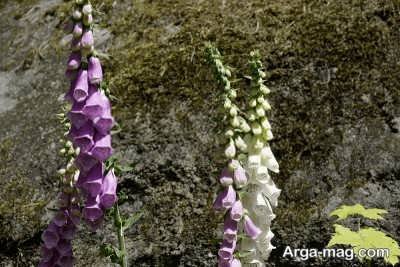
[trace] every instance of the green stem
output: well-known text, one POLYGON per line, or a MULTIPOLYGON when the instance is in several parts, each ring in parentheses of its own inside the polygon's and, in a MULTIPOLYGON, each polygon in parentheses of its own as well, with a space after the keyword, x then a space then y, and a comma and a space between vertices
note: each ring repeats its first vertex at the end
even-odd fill
POLYGON ((121 258, 120 259, 120 263, 122 267, 128 267, 127 260, 127 256, 125 243, 124 230, 122 221, 119 210, 118 203, 116 203, 115 206, 114 215, 114 219, 116 223, 117 228, 117 233, 119 245, 119 249, 121 258))

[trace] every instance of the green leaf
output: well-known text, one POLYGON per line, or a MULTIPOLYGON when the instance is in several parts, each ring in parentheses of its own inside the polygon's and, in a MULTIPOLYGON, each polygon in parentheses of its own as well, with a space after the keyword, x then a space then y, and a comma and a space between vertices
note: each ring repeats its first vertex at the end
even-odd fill
POLYGON ((350 216, 355 215, 360 215, 366 218, 371 219, 377 220, 380 219, 385 219, 379 215, 388 213, 385 211, 387 210, 374 208, 368 209, 364 208, 361 204, 356 204, 352 206, 348 206, 344 205, 340 207, 331 213, 330 216, 337 216, 339 221, 345 219, 350 216))
POLYGON ((100 247, 100 254, 105 257, 109 257, 112 263, 115 263, 120 264, 121 260, 121 251, 110 244, 102 244, 100 247))
POLYGON ((358 232, 353 231, 347 228, 337 224, 335 224, 335 233, 332 237, 327 246, 330 247, 336 245, 348 245, 352 246, 356 254, 359 258, 361 262, 366 259, 371 259, 368 257, 363 258, 357 253, 362 249, 388 249, 390 253, 387 257, 384 258, 385 262, 392 263, 390 264, 394 265, 399 262, 400 252, 400 248, 396 241, 387 235, 383 232, 370 227, 360 229, 358 232))
POLYGON ((144 213, 141 211, 140 211, 136 213, 131 216, 127 219, 123 221, 123 229, 125 230, 129 228, 135 223, 142 217, 144 213))

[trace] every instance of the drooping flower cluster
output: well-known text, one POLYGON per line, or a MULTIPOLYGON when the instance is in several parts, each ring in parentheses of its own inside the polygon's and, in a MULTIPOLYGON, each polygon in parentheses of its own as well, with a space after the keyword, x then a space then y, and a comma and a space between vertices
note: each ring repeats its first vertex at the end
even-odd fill
MULTIPOLYGON (((43 243, 41 247, 41 252, 42 258, 39 267, 62 266, 73 266, 73 258, 71 241, 73 238, 80 220, 80 213, 78 192, 74 186, 74 183, 77 178, 79 173, 74 166, 74 159, 77 153, 70 141, 62 139, 63 147, 60 152, 66 160, 67 164, 66 168, 58 170, 62 180, 62 191, 58 202, 59 210, 54 217, 46 229, 42 234, 42 239, 43 243)), ((61 122, 64 126, 65 130, 69 131, 70 125, 66 120, 64 113, 60 115, 61 122)))
POLYGON ((230 72, 222 63, 220 54, 217 49, 208 44, 206 50, 210 64, 214 66, 216 79, 224 86, 224 106, 229 117, 226 135, 228 139, 225 155, 228 161, 219 178, 222 190, 218 195, 213 205, 214 209, 225 212, 223 235, 223 241, 218 252, 218 262, 220 267, 259 266, 264 266, 264 262, 268 257, 273 247, 270 242, 273 236, 270 228, 271 220, 275 217, 270 206, 276 206, 280 192, 270 178, 268 170, 279 172, 279 167, 267 143, 272 137, 271 128, 264 111, 271 109, 264 96, 270 92, 261 79, 266 75, 261 68, 261 62, 256 53, 252 53, 252 59, 250 63, 252 72, 252 80, 250 106, 245 118, 240 116, 239 108, 233 103, 237 93, 231 88, 229 80, 230 72), (250 127, 247 121, 251 122, 250 127))
POLYGON ((103 77, 102 67, 99 58, 95 56, 94 48, 92 7, 88 0, 75 0, 74 10, 72 15, 73 21, 67 29, 73 37, 71 44, 71 53, 68 60, 66 74, 70 81, 70 88, 64 97, 70 104, 70 109, 63 121, 64 125, 68 127, 66 135, 68 140, 61 152, 68 158, 67 168, 59 171, 63 178, 63 192, 60 197, 59 206, 59 211, 42 235, 42 259, 39 266, 73 266, 73 259, 71 241, 82 214, 87 223, 92 229, 96 229, 102 221, 105 209, 112 207, 117 199, 116 193, 117 181, 113 169, 106 170, 105 161, 112 155, 111 138, 110 131, 114 124, 114 120, 111 114, 111 103, 100 87, 103 77), (83 198, 84 206, 82 211, 80 202, 83 198), (70 122, 64 122, 68 118, 70 122))
POLYGON ((94 41, 92 27, 92 6, 86 1, 78 0, 73 14, 74 24, 72 31, 73 38, 71 47, 72 51, 67 64, 67 75, 71 80, 71 86, 69 91, 66 95, 66 99, 71 102, 72 107, 68 114, 72 126, 68 136, 76 147, 80 148, 80 152, 76 159, 75 163, 80 172, 76 185, 85 196, 85 206, 82 213, 88 224, 95 229, 103 221, 104 209, 112 207, 116 200, 116 193, 117 181, 112 169, 106 172, 104 163, 112 155, 111 138, 110 131, 114 124, 114 120, 111 114, 111 103, 100 87, 103 77, 102 67, 99 58, 94 55, 94 41))
POLYGON ((250 122, 251 132, 245 135, 244 139, 247 146, 246 157, 242 157, 245 164, 245 169, 249 179, 247 184, 242 193, 242 198, 243 207, 246 211, 244 218, 243 228, 246 236, 242 238, 238 250, 239 254, 243 256, 241 260, 245 266, 249 265, 263 267, 265 263, 274 247, 271 243, 271 239, 275 236, 270 230, 271 222, 275 217, 272 207, 276 207, 281 190, 277 188, 270 176, 269 171, 279 173, 279 166, 274 156, 268 143, 273 137, 271 130, 271 126, 265 112, 271 109, 266 97, 271 91, 263 84, 266 75, 263 68, 259 53, 255 51, 250 53, 251 88, 250 93, 250 99, 246 118, 250 122))

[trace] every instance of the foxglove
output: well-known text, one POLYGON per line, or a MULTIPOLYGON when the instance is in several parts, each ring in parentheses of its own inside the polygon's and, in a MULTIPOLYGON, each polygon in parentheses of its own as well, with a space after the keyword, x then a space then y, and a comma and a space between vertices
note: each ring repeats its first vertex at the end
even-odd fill
POLYGON ((70 81, 70 90, 65 94, 65 98, 70 104, 70 110, 62 122, 69 126, 65 136, 70 140, 65 142, 65 146, 62 150, 62 154, 68 157, 67 168, 59 171, 64 177, 63 193, 60 198, 60 208, 58 212, 42 235, 43 244, 41 249, 42 259, 38 266, 73 266, 72 246, 71 242, 82 214, 88 225, 91 229, 95 230, 101 225, 105 210, 112 207, 117 200, 116 192, 117 186, 117 180, 112 169, 106 171, 105 164, 112 153, 110 132, 114 122, 111 112, 110 101, 100 87, 103 77, 102 67, 99 58, 95 57, 94 47, 92 7, 87 0, 76 0, 74 10, 72 15, 73 25, 66 28, 73 37, 71 44, 71 53, 68 59, 66 75, 70 81))
POLYGON ((238 106, 234 104, 237 92, 231 88, 229 78, 231 74, 228 68, 223 65, 220 54, 215 47, 207 44, 206 51, 210 64, 214 67, 216 80, 224 87, 223 106, 227 113, 226 117, 229 124, 226 129, 227 145, 224 154, 227 160, 227 165, 221 173, 219 180, 222 188, 213 205, 214 209, 225 213, 225 219, 223 233, 223 241, 218 252, 218 267, 231 266, 264 266, 273 247, 271 241, 274 235, 270 230, 271 221, 275 218, 272 208, 276 206, 280 191, 271 179, 269 171, 279 173, 279 166, 267 142, 273 138, 269 121, 266 117, 266 111, 272 109, 265 98, 270 90, 262 83, 265 76, 259 56, 256 52, 252 52, 250 64, 252 77, 249 107, 247 112, 240 112, 238 106), (237 114, 247 114, 243 117, 237 114))

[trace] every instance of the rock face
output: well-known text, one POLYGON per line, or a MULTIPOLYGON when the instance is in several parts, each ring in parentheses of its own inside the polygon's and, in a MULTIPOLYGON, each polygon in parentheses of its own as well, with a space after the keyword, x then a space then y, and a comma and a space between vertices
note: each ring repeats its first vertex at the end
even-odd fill
MULTIPOLYGON (((150 1, 145 0, 125 1, 92 1, 97 11, 95 32, 98 48, 110 55, 105 62, 106 78, 115 97, 114 113, 123 130, 114 137, 117 155, 121 163, 135 167, 120 178, 120 190, 129 197, 122 207, 122 212, 127 215, 140 209, 146 210, 144 217, 126 233, 131 266, 215 266, 221 217, 210 210, 217 188, 217 174, 224 164, 222 160, 220 92, 204 59, 204 41, 214 41, 239 80, 235 85, 240 91, 239 100, 244 103, 248 71, 247 61, 250 50, 259 48, 268 74, 267 82, 272 92, 270 100, 273 109, 270 116, 275 138, 271 145, 282 171, 273 177, 282 192, 273 227, 275 249, 267 266, 362 266, 356 262, 347 262, 337 259, 314 259, 304 262, 282 257, 285 247, 325 248, 333 229, 329 213, 342 204, 360 203, 367 207, 385 208, 390 213, 377 226, 396 239, 400 239, 399 205, 400 191, 400 66, 399 3, 393 0, 383 1, 252 0, 246 1, 188 1, 184 0, 150 1)), ((50 210, 58 191, 56 170, 63 165, 58 156, 58 140, 62 133, 54 114, 60 110, 59 96, 69 88, 63 75, 66 50, 61 47, 62 29, 69 3, 58 0, 3 1, 0 5, 0 192, 0 266, 33 266, 39 259, 40 234, 51 216, 50 210)), ((111 266, 108 260, 99 258, 98 243, 116 241, 111 222, 107 221, 102 231, 92 234, 82 228, 75 242, 76 266, 111 266)))

